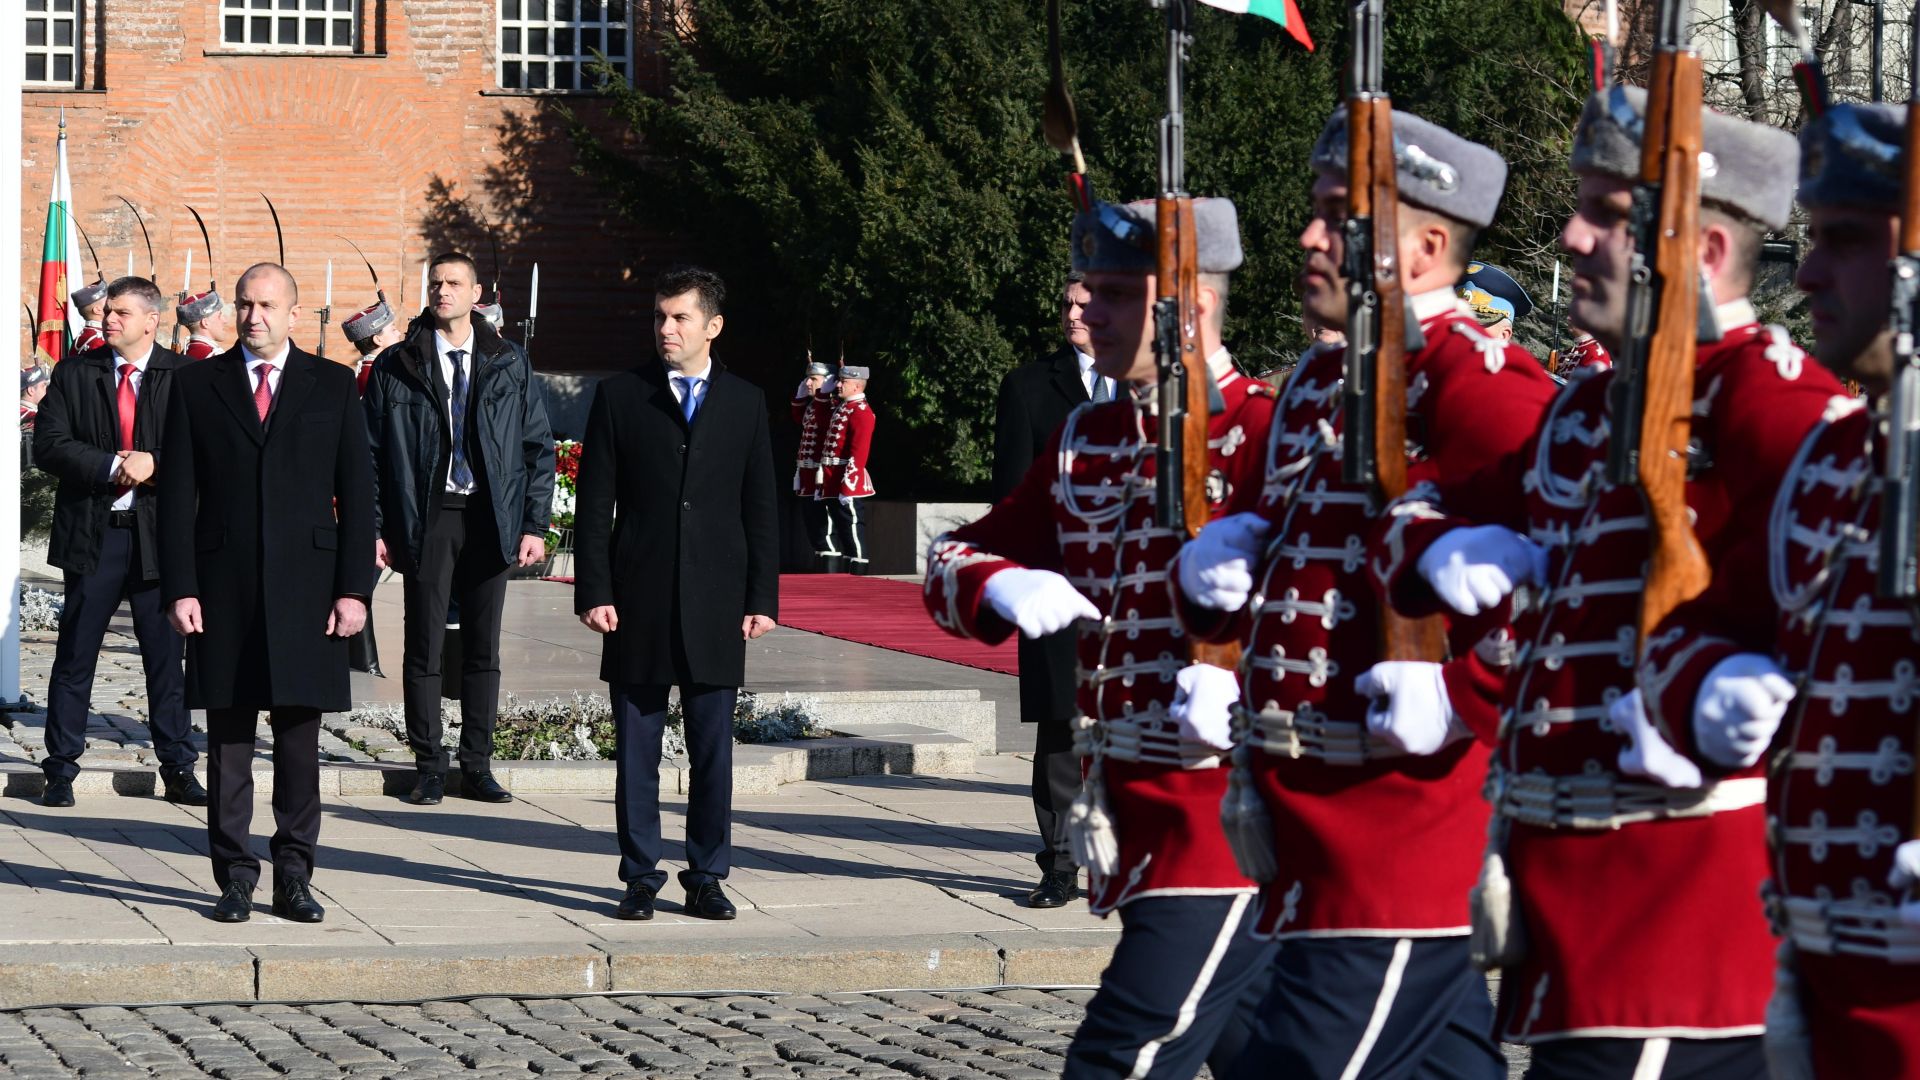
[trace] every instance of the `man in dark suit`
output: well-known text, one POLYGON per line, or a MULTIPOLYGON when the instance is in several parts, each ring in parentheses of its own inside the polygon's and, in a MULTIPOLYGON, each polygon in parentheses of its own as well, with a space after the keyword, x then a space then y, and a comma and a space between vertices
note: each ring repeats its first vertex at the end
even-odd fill
MULTIPOLYGON (((1066 810, 1082 783, 1079 756, 1072 752, 1072 722, 1075 716, 1076 631, 1071 628, 1035 640, 1021 635, 1018 646, 1021 721, 1037 725, 1031 790, 1041 847, 1036 856, 1042 879, 1027 897, 1030 907, 1060 907, 1079 895, 1077 874, 1067 853, 1066 810)), ((1061 325, 1067 343, 1050 356, 1015 368, 1002 381, 997 402, 992 496, 996 503, 1012 492, 1068 414, 1084 402, 1110 400, 1116 391, 1112 380, 1093 372, 1090 339, 1081 313, 1090 301, 1082 272, 1070 271, 1062 289, 1061 325)))
POLYGON ((34 430, 34 461, 59 479, 47 558, 65 571, 65 599, 48 691, 44 805, 72 807, 98 655, 107 626, 124 598, 128 603, 146 674, 149 726, 166 798, 180 804, 205 806, 209 796, 196 778, 181 664, 183 641, 169 623, 160 596, 154 489, 164 418, 178 356, 155 343, 163 302, 159 288, 145 279, 126 276, 103 288, 105 344, 57 364, 34 430))
POLYGON ((247 920, 261 867, 251 851, 252 763, 259 710, 269 710, 273 741, 273 914, 296 921, 319 922, 325 914, 309 890, 320 823, 317 740, 321 713, 351 708, 346 641, 361 629, 374 583, 372 481, 364 418, 352 371, 292 347, 287 334, 300 315, 296 283, 284 267, 261 263, 244 272, 235 289, 241 341, 233 350, 178 369, 166 419, 158 514, 162 588, 174 627, 185 636, 187 705, 208 710, 209 849, 220 894, 213 915, 220 922, 247 920))
POLYGON ((459 609, 458 655, 462 727, 459 755, 462 795, 488 803, 512 799, 490 770, 499 693, 501 620, 510 572, 543 559, 555 480, 555 451, 540 386, 521 347, 503 338, 476 308, 482 292, 473 261, 462 253, 436 255, 429 267, 429 315, 374 362, 364 401, 375 472, 376 565, 393 564, 404 576, 403 690, 408 741, 416 759, 417 777, 408 801, 428 806, 442 801, 448 766, 440 715, 449 601, 459 609))
POLYGON ((659 763, 670 687, 679 686, 692 773, 686 828, 686 911, 701 918, 732 919, 736 911, 719 885, 730 869, 732 715, 745 668, 745 643, 772 630, 778 609, 776 495, 766 404, 760 389, 719 367, 709 352, 722 327, 723 282, 710 271, 684 267, 665 273, 655 288, 654 337, 659 360, 600 382, 590 409, 576 501, 576 610, 589 628, 606 635, 600 676, 611 685, 617 744, 616 814, 625 892, 615 914, 624 919, 651 919, 655 895, 664 884, 658 791, 659 763))

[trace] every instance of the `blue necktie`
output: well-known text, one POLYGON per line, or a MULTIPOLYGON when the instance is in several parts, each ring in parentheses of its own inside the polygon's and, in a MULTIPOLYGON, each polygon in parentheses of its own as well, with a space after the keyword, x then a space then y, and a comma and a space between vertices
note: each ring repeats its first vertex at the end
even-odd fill
POLYGON ((463 490, 473 485, 473 475, 468 462, 464 436, 465 419, 468 407, 468 379, 463 362, 464 350, 450 350, 448 356, 454 368, 450 400, 450 429, 451 452, 449 478, 454 487, 463 490))
POLYGON ((1106 379, 1095 372, 1093 378, 1093 385, 1090 395, 1090 400, 1095 404, 1104 403, 1111 400, 1112 396, 1106 379))
POLYGON ((702 380, 696 378, 681 376, 676 376, 682 387, 681 407, 684 419, 691 425, 698 408, 698 390, 702 380))

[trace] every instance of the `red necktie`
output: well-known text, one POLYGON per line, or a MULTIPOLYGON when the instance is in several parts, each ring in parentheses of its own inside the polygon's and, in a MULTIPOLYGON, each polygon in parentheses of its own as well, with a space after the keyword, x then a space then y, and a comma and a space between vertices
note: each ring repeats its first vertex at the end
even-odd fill
MULTIPOLYGON (((119 448, 128 451, 134 450, 134 434, 136 403, 136 393, 134 382, 135 366, 130 363, 122 362, 119 367, 121 378, 117 394, 117 409, 120 441, 119 448)), ((123 495, 132 489, 127 485, 116 486, 116 495, 123 495)))
POLYGON ((254 401, 260 422, 265 425, 272 402, 273 395, 270 378, 275 365, 264 363, 258 367, 259 381, 254 394, 254 401))

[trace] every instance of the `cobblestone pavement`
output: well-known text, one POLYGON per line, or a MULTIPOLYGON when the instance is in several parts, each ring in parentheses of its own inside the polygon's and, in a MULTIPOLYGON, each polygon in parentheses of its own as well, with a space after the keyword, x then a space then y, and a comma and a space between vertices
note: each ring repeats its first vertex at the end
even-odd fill
POLYGON ((585 1073, 605 1077, 744 1078, 987 1080, 1048 1080, 1059 1075, 1064 1054, 1091 990, 1005 990, 989 993, 915 992, 757 997, 599 997, 535 1000, 493 998, 408 1005, 349 1004, 53 1009, 0 1014, 0 1076, 22 1078, 259 1078, 545 1076, 585 1073))

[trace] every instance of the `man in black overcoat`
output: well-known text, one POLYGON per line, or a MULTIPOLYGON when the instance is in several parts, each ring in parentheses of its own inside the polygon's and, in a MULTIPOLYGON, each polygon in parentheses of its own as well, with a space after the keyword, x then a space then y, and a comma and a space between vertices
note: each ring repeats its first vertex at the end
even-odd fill
POLYGON ((762 392, 711 359, 711 341, 722 331, 724 286, 719 276, 694 267, 667 271, 655 288, 654 335, 658 360, 600 382, 591 406, 579 473, 575 523, 576 609, 586 626, 606 635, 600 676, 610 684, 617 743, 616 815, 625 892, 615 914, 624 919, 650 919, 656 894, 665 883, 658 793, 659 765, 670 687, 679 686, 692 773, 686 825, 686 911, 701 918, 732 919, 736 911, 719 884, 730 870, 732 716, 745 668, 745 643, 772 630, 778 608, 776 493, 766 406, 762 392))
MULTIPOLYGON (((1037 726, 1031 793, 1041 846, 1036 857, 1042 877, 1027 899, 1031 907, 1060 907, 1079 895, 1077 875, 1067 852, 1066 811, 1081 786, 1080 758, 1072 751, 1072 722, 1076 714, 1077 631, 1071 628, 1040 638, 1019 637, 1018 652, 1021 720, 1037 726)), ((1014 369, 1002 381, 997 402, 992 494, 996 503, 1012 492, 1070 412, 1082 403, 1112 399, 1114 382, 1093 372, 1090 338, 1081 314, 1091 298, 1078 271, 1069 272, 1062 293, 1061 323, 1066 343, 1053 354, 1014 369)))
POLYGON ((213 914, 220 922, 246 921, 261 868, 251 851, 252 765, 258 712, 268 710, 273 738, 273 914, 296 921, 319 922, 325 914, 309 890, 320 821, 317 743, 321 713, 351 708, 346 641, 361 629, 375 580, 371 469, 365 423, 352 371, 293 347, 287 335, 300 316, 296 283, 284 267, 261 263, 244 272, 235 289, 241 339, 234 349, 177 370, 165 428, 166 467, 160 472, 159 531, 162 588, 174 627, 185 636, 187 705, 208 710, 209 848, 220 895, 213 914))
POLYGON ((164 418, 175 369, 184 359, 155 342, 164 302, 158 288, 147 279, 124 277, 103 288, 105 345, 72 355, 56 366, 34 430, 36 463, 59 480, 48 552, 48 561, 64 570, 64 603, 48 689, 44 805, 72 806, 100 646, 111 619, 126 600, 146 673, 149 726, 165 795, 172 802, 203 807, 209 798, 193 772, 195 760, 181 666, 183 642, 169 623, 160 588, 156 535, 156 483, 164 418))

